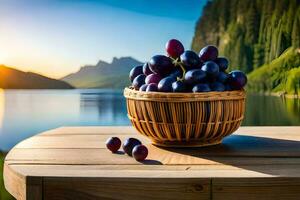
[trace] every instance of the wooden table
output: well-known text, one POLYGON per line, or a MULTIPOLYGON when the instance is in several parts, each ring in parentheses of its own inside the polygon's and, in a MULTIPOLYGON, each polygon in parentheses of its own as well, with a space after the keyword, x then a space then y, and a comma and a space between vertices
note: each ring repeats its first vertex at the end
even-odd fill
POLYGON ((235 199, 243 200, 248 199, 300 199, 300 127, 242 127, 233 135, 225 139, 221 145, 203 148, 181 149, 175 149, 159 148, 151 145, 147 139, 141 136, 131 127, 64 127, 45 132, 25 140, 14 147, 8 154, 5 160, 4 173, 5 187, 17 199, 141 199, 235 199), (128 137, 138 137, 149 147, 149 159, 142 163, 138 162, 121 152, 117 154, 110 153, 105 147, 105 140, 112 135, 118 136, 123 140, 128 137))

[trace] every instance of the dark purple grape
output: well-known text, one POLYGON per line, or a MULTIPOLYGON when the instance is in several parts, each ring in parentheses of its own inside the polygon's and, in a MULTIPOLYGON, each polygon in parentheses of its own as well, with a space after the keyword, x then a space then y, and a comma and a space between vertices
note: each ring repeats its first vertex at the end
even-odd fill
POLYGON ((166 44, 165 48, 167 53, 170 57, 176 58, 180 57, 180 56, 184 51, 184 47, 181 42, 175 39, 170 39, 172 40, 169 40, 166 44))
POLYGON ((140 161, 144 161, 148 155, 148 150, 146 146, 142 145, 138 145, 134 147, 132 151, 132 154, 135 159, 135 160, 140 161))
POLYGON ((186 72, 184 79, 185 83, 186 83, 190 85, 192 85, 203 82, 206 80, 206 73, 200 69, 192 69, 194 70, 190 70, 186 72))
POLYGON ((149 63, 150 70, 153 72, 161 75, 164 76, 168 75, 174 68, 174 66, 172 62, 171 58, 168 57, 163 55, 157 55, 152 57, 149 63))
POLYGON ((211 83, 210 86, 211 90, 214 91, 219 91, 220 92, 225 91, 225 87, 224 84, 223 84, 219 82, 213 82, 215 83, 211 83))
POLYGON ((121 145, 121 140, 117 137, 111 137, 107 139, 106 144, 107 150, 108 148, 111 152, 116 153, 119 149, 121 145))
POLYGON ((168 75, 171 77, 177 78, 177 77, 181 78, 183 73, 181 69, 177 68, 176 68, 168 75))
POLYGON ((149 84, 143 84, 139 89, 139 91, 146 91, 146 89, 148 85, 149 84))
POLYGON ((129 138, 125 140, 122 147, 123 147, 124 152, 130 156, 132 156, 132 152, 133 148, 137 145, 141 145, 142 144, 138 139, 134 138, 129 138))
POLYGON ((180 59, 181 61, 184 65, 187 70, 192 69, 199 68, 201 66, 201 62, 198 55, 195 52, 188 50, 186 51, 182 54, 181 53, 180 59))
POLYGON ((229 84, 225 84, 225 91, 232 91, 232 89, 230 85, 229 84))
POLYGON ((146 85, 147 84, 154 83, 158 84, 159 82, 162 78, 159 74, 151 74, 147 76, 145 80, 146 85))
POLYGON ((213 78, 217 76, 219 72, 219 67, 215 62, 211 61, 208 61, 204 63, 204 64, 201 68, 202 71, 206 72, 206 73, 209 78, 213 78))
POLYGON ((177 80, 176 79, 176 78, 168 76, 168 77, 163 78, 159 83, 158 86, 158 91, 163 92, 171 92, 173 91, 172 87, 172 83, 177 80))
POLYGON ((143 66, 137 66, 133 68, 132 68, 129 74, 129 78, 132 83, 133 81, 138 75, 143 74, 143 66))
POLYGON ((143 72, 145 75, 149 75, 153 73, 150 69, 149 66, 150 65, 146 62, 143 66, 143 72))
POLYGON ((200 60, 204 62, 209 61, 213 61, 217 59, 218 55, 218 51, 217 47, 216 47, 212 45, 209 45, 201 49, 199 54, 200 60))
POLYGON ((187 87, 185 83, 181 81, 176 81, 172 83, 172 86, 173 92, 185 92, 187 91, 187 87))
POLYGON ((220 71, 216 78, 217 81, 222 83, 226 83, 229 77, 230 76, 226 73, 221 71, 221 73, 220 71))
POLYGON ((229 85, 230 85, 232 89, 237 90, 239 90, 243 88, 247 83, 247 77, 243 72, 238 70, 234 70, 229 73, 229 85))
POLYGON ((156 83, 151 83, 147 86, 146 91, 147 92, 157 92, 158 91, 158 87, 156 83))
POLYGON ((193 88, 192 90, 194 93, 199 92, 210 92, 211 90, 208 84, 196 84, 193 88))
POLYGON ((186 91, 184 92, 194 92, 192 90, 195 85, 190 85, 184 82, 186 86, 186 91))
POLYGON ((141 74, 139 75, 133 80, 132 85, 136 90, 140 90, 139 89, 143 84, 145 84, 145 80, 146 76, 147 75, 141 74))
POLYGON ((215 60, 216 64, 218 64, 220 71, 226 71, 228 68, 229 63, 228 59, 227 59, 224 57, 220 57, 215 60))

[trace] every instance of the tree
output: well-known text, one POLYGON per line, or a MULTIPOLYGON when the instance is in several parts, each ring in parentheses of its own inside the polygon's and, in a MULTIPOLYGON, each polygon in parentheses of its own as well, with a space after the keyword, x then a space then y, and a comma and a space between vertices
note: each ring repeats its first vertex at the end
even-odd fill
POLYGON ((298 9, 297 14, 297 15, 294 20, 293 28, 292 33, 292 46, 296 48, 299 48, 300 46, 300 22, 299 17, 300 19, 299 15, 300 17, 299 11, 300 13, 300 9, 298 9))

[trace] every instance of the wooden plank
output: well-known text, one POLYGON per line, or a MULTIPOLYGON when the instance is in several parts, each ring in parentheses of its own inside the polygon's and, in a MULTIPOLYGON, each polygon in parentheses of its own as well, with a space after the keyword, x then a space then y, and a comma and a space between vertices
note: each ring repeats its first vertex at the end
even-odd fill
MULTIPOLYGON (((209 168, 206 166, 171 166, 172 168, 165 169, 166 166, 151 166, 139 165, 140 169, 136 169, 137 166, 123 166, 126 169, 120 169, 121 166, 65 166, 67 165, 61 166, 56 165, 52 166, 38 165, 33 166, 25 165, 12 165, 13 171, 17 171, 25 175, 31 174, 29 175, 48 177, 96 177, 109 177, 110 181, 112 177, 129 179, 127 177, 146 178, 176 178, 177 181, 180 178, 203 177, 201 178, 210 177, 234 177, 237 172, 239 177, 268 177, 267 174, 261 175, 263 174, 249 171, 243 175, 244 170, 237 168, 235 169, 231 166, 210 166, 209 168), (149 167, 145 170, 140 168, 149 167)), ((297 170, 296 174, 299 176, 299 166, 287 165, 281 167, 275 166, 282 172, 290 172, 290 170, 297 170)), ((265 166, 265 169, 260 168, 263 166, 259 166, 254 170, 259 171, 267 170, 271 174, 270 166, 265 166)), ((273 169, 273 173, 277 176, 283 176, 279 172, 273 169)), ((90 193, 88 192, 81 198, 89 198, 90 193)), ((216 190, 220 191, 224 191, 223 187, 216 187, 216 190)), ((41 194, 41 192, 36 192, 33 194, 41 194)), ((56 198, 63 198, 63 196, 54 197, 56 198)), ((240 181, 236 184, 240 187, 240 181)), ((49 197, 54 198, 51 194, 49 197)), ((242 166, 246 168, 250 166, 242 166)), ((81 191, 73 191, 77 193, 81 191)), ((228 178, 224 181, 227 182, 228 178)), ((84 181, 81 178, 80 181, 84 181)), ((222 180, 221 178, 216 180, 222 180)), ((223 185, 222 181, 220 185, 223 185)), ((48 196, 48 193, 44 194, 48 196)), ((58 181, 61 182, 60 178, 58 181)), ((294 176, 295 174, 290 175, 294 176)))
MULTIPOLYGON (((58 135, 50 136, 46 135, 48 136, 37 136, 29 138, 25 140, 24 140, 15 146, 14 148, 32 148, 32 149, 36 148, 40 149, 41 147, 42 149, 61 148, 67 149, 74 148, 106 148, 105 141, 111 136, 109 135, 58 135)), ((132 135, 122 134, 124 135, 114 135, 118 137, 123 141, 127 138, 132 137, 132 135)), ((139 139, 144 143, 149 143, 148 139, 147 138, 142 136, 138 136, 139 139)))
POLYGON ((300 133, 300 126, 242 126, 235 132, 239 134, 252 135, 256 135, 254 136, 261 135, 290 135, 288 134, 299 135, 300 133))
POLYGON ((44 187, 45 200, 52 199, 83 199, 87 200, 91 199, 105 199, 109 200, 116 199, 116 200, 127 199, 137 200, 144 199, 154 199, 163 200, 172 199, 176 200, 195 199, 210 199, 210 180, 198 178, 175 179, 147 178, 126 178, 128 179, 120 178, 45 178, 44 187))
POLYGON ((270 177, 300 177, 300 165, 276 165, 272 166, 266 165, 243 166, 219 165, 141 165, 52 165, 10 164, 10 167, 15 171, 25 176, 44 177, 98 177, 141 178, 194 178, 229 177, 270 177))
POLYGON ((16 199, 21 200, 41 200, 42 198, 42 194, 43 190, 42 185, 42 178, 38 177, 23 176, 25 175, 19 172, 19 171, 5 163, 4 166, 4 174, 3 172, 5 186, 6 190, 16 198, 16 199))
POLYGON ((43 179, 42 177, 26 176, 26 199, 29 200, 42 200, 43 198, 43 179))
POLYGON ((300 178, 234 178, 236 179, 228 178, 214 178, 212 181, 212 199, 217 200, 224 200, 222 199, 231 200, 235 199, 252 200, 262 199, 267 200, 281 199, 288 200, 298 200, 300 192, 300 178))
MULTIPOLYGON (((141 135, 122 134, 102 135, 96 135, 92 134, 86 135, 62 135, 56 134, 54 135, 39 135, 26 139, 14 147, 17 148, 42 148, 40 147, 48 148, 52 147, 48 145, 54 145, 58 143, 60 147, 64 141, 67 149, 72 143, 72 147, 76 146, 76 148, 80 148, 82 145, 82 143, 87 143, 93 145, 92 148, 100 147, 105 149, 104 143, 109 137, 114 136, 119 137, 123 140, 129 137, 135 137, 140 139, 145 142, 150 140, 141 135), (95 145, 88 142, 100 142, 95 145)), ((248 145, 253 143, 257 143, 262 146, 271 146, 270 142, 271 143, 276 145, 281 145, 285 143, 286 147, 291 145, 288 143, 293 143, 297 144, 300 140, 300 134, 296 134, 264 135, 257 136, 249 135, 234 134, 234 135, 228 137, 224 139, 223 144, 236 143, 231 145, 236 145, 240 144, 242 146, 248 145)), ((58 148, 56 145, 52 148, 58 148)), ((87 146, 83 146, 84 149, 87 146)))
MULTIPOLYGON (((113 154, 105 149, 29 149, 12 149, 6 157, 6 162, 11 163, 43 164, 66 164, 71 165, 71 164, 94 165, 96 164, 101 165, 111 165, 115 164, 119 165, 130 164, 136 164, 140 163, 128 156, 123 154, 113 154)), ((154 146, 148 146, 149 154, 144 164, 161 165, 210 165, 214 164, 239 165, 262 165, 266 164, 270 165, 275 164, 300 164, 300 158, 286 158, 276 157, 267 159, 264 157, 236 157, 214 156, 204 156, 200 154, 184 154, 181 152, 176 152, 158 148, 154 146)))
MULTIPOLYGON (((85 134, 83 135, 90 134, 99 134, 103 135, 109 134, 107 135, 114 134, 132 134, 134 135, 139 133, 131 126, 86 126, 84 127, 62 127, 41 133, 41 135, 68 135, 85 134)), ((288 135, 292 134, 294 135, 299 134, 300 130, 300 126, 242 126, 234 133, 236 134, 247 135, 261 136, 259 135, 288 135)))
MULTIPOLYGON (((154 150, 157 155, 161 153, 165 154, 168 152, 174 152, 178 154, 198 157, 205 156, 242 156, 265 157, 300 157, 300 133, 299 136, 288 139, 285 138, 290 138, 283 135, 279 138, 273 138, 257 137, 245 135, 233 135, 225 138, 222 144, 214 146, 202 148, 160 148, 150 145, 148 139, 142 136, 137 136, 143 143, 147 144, 150 150, 154 150)), ((50 137, 40 136, 36 136, 25 140, 17 145, 15 148, 49 149, 74 149, 72 148, 81 149, 106 149, 105 142, 110 136, 108 135, 58 135, 50 137)), ((117 136, 123 141, 130 136, 128 135, 114 135, 117 136)))
POLYGON ((6 163, 4 163, 4 167, 3 174, 5 189, 14 197, 19 200, 25 200, 26 198, 26 182, 25 177, 20 174, 19 174, 14 170, 12 170, 10 166, 6 163))
POLYGON ((39 135, 77 135, 84 134, 82 135, 91 134, 89 135, 94 134, 108 135, 115 134, 138 134, 136 130, 131 126, 87 126, 83 127, 62 127, 48 131, 42 133, 39 135))

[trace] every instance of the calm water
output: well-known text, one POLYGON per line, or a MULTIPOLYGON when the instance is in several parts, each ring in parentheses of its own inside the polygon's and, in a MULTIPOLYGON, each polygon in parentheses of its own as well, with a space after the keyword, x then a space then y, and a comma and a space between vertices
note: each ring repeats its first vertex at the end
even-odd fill
MULTIPOLYGON (((125 101, 121 90, 98 90, 0 90, 0 149, 4 150, 8 150, 21 140, 35 134, 46 130, 63 126, 119 125, 129 125, 130 123, 126 115, 126 110, 125 101)), ((243 125, 300 125, 300 99, 282 99, 278 97, 254 95, 248 95, 247 102, 246 115, 243 125)))

